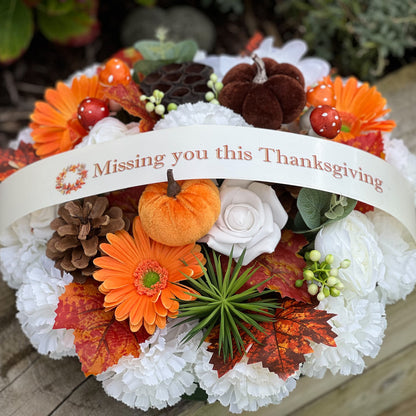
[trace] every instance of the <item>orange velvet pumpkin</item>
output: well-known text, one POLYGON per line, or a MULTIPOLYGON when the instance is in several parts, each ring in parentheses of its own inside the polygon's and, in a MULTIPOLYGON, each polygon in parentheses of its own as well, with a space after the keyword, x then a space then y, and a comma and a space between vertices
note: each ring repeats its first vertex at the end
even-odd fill
POLYGON ((154 240, 169 246, 180 246, 193 243, 205 235, 212 227, 219 215, 221 206, 218 187, 209 179, 199 179, 178 181, 174 181, 172 170, 168 169, 168 182, 151 184, 146 187, 139 201, 138 209, 144 231, 154 240))

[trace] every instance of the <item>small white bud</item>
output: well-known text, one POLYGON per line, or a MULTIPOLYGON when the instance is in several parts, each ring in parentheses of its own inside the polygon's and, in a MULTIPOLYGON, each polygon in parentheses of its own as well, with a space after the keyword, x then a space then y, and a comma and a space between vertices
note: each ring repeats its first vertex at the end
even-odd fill
POLYGON ((308 293, 312 295, 316 295, 317 294, 319 289, 318 285, 317 285, 313 283, 309 285, 308 286, 308 293))
POLYGON ((327 280, 326 284, 331 287, 334 286, 338 283, 338 279, 336 277, 330 276, 327 280))
POLYGON ((329 271, 329 275, 334 277, 338 276, 338 269, 334 268, 329 271))
POLYGON ((158 104, 155 108, 155 110, 156 114, 161 115, 163 115, 165 113, 165 109, 164 105, 160 104, 158 104))
POLYGON ((323 292, 319 292, 321 293, 318 293, 317 297, 318 301, 323 301, 325 298, 325 296, 323 292))
POLYGON ((351 265, 351 261, 348 259, 346 259, 342 261, 340 265, 340 268, 346 269, 347 268, 351 265))
POLYGON ((147 102, 145 106, 146 111, 150 113, 154 111, 155 107, 153 103, 151 102, 147 102))
POLYGON ((332 264, 334 261, 334 256, 332 254, 328 254, 325 258, 325 260, 328 264, 332 264))
POLYGON ((321 253, 317 250, 312 250, 309 255, 310 260, 314 262, 319 261, 321 257, 321 253))
POLYGON ((308 270, 304 270, 303 275, 304 278, 308 281, 312 280, 314 278, 314 274, 311 270, 307 269, 308 270))

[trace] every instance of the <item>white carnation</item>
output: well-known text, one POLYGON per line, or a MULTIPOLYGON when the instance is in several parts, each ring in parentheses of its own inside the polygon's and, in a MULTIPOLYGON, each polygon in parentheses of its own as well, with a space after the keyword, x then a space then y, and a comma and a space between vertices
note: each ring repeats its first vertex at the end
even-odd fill
POLYGON ((385 273, 385 267, 383 259, 383 254, 378 244, 378 237, 370 220, 363 214, 357 211, 353 211, 346 218, 323 227, 318 234, 315 240, 315 248, 320 251, 324 258, 328 254, 334 255, 334 265, 338 265, 343 260, 348 258, 351 262, 351 266, 345 269, 340 269, 339 276, 346 289, 356 292, 360 296, 365 296, 374 291, 378 282, 383 280, 385 273))
POLYGON ((396 219, 380 210, 376 210, 366 214, 370 219, 374 225, 378 238, 378 244, 383 254, 386 267, 385 278, 379 282, 378 290, 379 290, 386 303, 390 304, 406 297, 414 289, 416 282, 416 246, 412 238, 400 222, 396 219))
POLYGON ((6 230, 0 234, 0 270, 4 279, 10 287, 17 289, 22 284, 27 268, 32 264, 38 261, 40 257, 44 254, 47 241, 51 238, 53 231, 50 227, 51 221, 57 217, 57 206, 53 206, 36 211, 16 221, 6 230))
POLYGON ((83 138, 82 142, 77 145, 76 148, 84 147, 95 144, 107 142, 115 140, 121 139, 127 136, 140 133, 140 130, 137 123, 131 123, 126 125, 117 119, 113 117, 106 117, 95 124, 91 130, 88 135, 83 138))
POLYGON ((263 367, 261 363, 247 364, 248 358, 244 357, 228 372, 219 378, 217 371, 213 369, 213 365, 209 362, 213 353, 206 349, 207 344, 205 343, 200 347, 199 358, 195 365, 195 371, 199 384, 206 392, 208 396, 208 402, 212 403, 218 400, 223 406, 228 406, 231 413, 240 413, 243 411, 255 411, 260 407, 280 403, 283 398, 287 397, 296 386, 297 373, 290 377, 285 382, 276 374, 263 367))
POLYGON ((409 182, 412 188, 414 195, 414 202, 416 206, 416 156, 410 152, 402 140, 396 139, 390 139, 385 136, 384 139, 384 149, 386 157, 386 161, 396 167, 409 182))
POLYGON ((70 355, 75 355, 74 340, 73 330, 61 329, 53 329, 56 315, 55 311, 59 302, 59 297, 65 290, 65 286, 72 281, 72 275, 65 273, 61 276, 61 272, 54 267, 54 262, 44 256, 29 267, 24 276, 24 280, 16 294, 17 298, 16 303, 18 311, 17 316, 23 331, 30 341, 40 354, 47 354, 52 358, 59 358, 70 355))
POLYGON ((352 292, 348 292, 346 297, 342 294, 338 297, 328 297, 318 304, 318 308, 337 315, 328 321, 336 335, 335 341, 337 346, 333 347, 322 344, 311 343, 314 352, 306 356, 306 360, 302 368, 302 374, 312 377, 322 378, 328 368, 334 374, 353 375, 362 373, 365 367, 364 357, 368 356, 373 358, 378 354, 387 324, 384 304, 380 302, 376 291, 372 293, 367 297, 362 299, 352 292))
POLYGON ((158 130, 163 129, 181 126, 200 125, 219 125, 242 126, 250 126, 240 115, 225 107, 204 102, 198 102, 194 104, 188 103, 179 105, 177 109, 168 113, 164 118, 158 121, 154 127, 154 130, 158 130))
POLYGON ((103 383, 103 387, 107 394, 121 401, 131 407, 146 411, 150 408, 162 409, 167 406, 171 406, 179 402, 183 394, 191 394, 196 390, 195 377, 192 369, 197 357, 197 353, 200 336, 196 336, 187 342, 180 342, 193 326, 192 322, 175 326, 179 320, 174 320, 169 322, 164 330, 159 330, 148 340, 141 344, 141 355, 137 358, 130 356, 122 357, 117 364, 111 367, 96 378, 103 383))

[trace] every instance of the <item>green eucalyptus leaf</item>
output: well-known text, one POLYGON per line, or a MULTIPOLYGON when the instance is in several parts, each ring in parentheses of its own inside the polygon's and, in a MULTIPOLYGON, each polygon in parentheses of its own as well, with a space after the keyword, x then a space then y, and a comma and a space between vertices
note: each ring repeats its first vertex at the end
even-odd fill
POLYGON ((165 60, 169 60, 174 59, 174 48, 175 44, 172 42, 161 42, 157 40, 143 40, 135 43, 134 48, 138 50, 142 55, 144 60, 158 60, 160 59, 165 60))
POLYGON ((17 58, 26 50, 30 43, 32 38, 34 27, 32 12, 24 3, 22 0, 1 0, 0 5, 0 62, 10 62, 17 58))
POLYGON ((303 188, 299 194, 298 201, 298 207, 299 211, 296 215, 294 220, 293 227, 295 232, 305 234, 305 236, 312 236, 318 232, 323 226, 342 219, 349 215, 354 209, 357 203, 357 201, 351 198, 334 196, 328 193, 307 188, 303 188), (305 218, 310 215, 312 219, 309 223, 309 225, 305 218), (316 214, 311 213, 313 206, 316 210, 316 214), (310 224, 317 224, 313 227, 310 227, 310 224), (318 222, 317 217, 318 213, 320 217, 318 222), (325 207, 325 199, 327 204, 325 207), (303 211, 300 210, 302 206, 303 211))
POLYGON ((196 42, 192 40, 185 40, 175 44, 175 49, 176 63, 182 63, 192 61, 198 49, 198 46, 196 42))
POLYGON ((137 74, 142 74, 146 76, 147 75, 153 72, 154 72, 161 67, 165 65, 167 65, 174 62, 173 60, 163 60, 159 59, 157 60, 141 60, 136 62, 134 66, 134 73, 137 74))
POLYGON ((198 47, 195 41, 191 40, 186 40, 176 43, 168 41, 166 42, 161 42, 157 40, 143 40, 135 43, 133 47, 140 52, 145 60, 169 60, 173 62, 179 63, 192 61, 197 51, 198 47))
POLYGON ((298 209, 301 216, 303 220, 309 229, 315 229, 321 225, 321 218, 324 213, 329 210, 331 198, 331 194, 326 192, 308 188, 302 188, 298 195, 297 204, 298 209))

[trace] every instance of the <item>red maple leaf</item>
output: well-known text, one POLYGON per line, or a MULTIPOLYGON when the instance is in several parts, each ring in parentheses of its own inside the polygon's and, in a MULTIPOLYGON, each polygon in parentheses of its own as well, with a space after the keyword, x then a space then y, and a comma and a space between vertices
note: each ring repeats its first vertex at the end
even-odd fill
POLYGON ((146 186, 147 185, 142 185, 120 190, 114 191, 108 194, 107 197, 111 206, 116 206, 120 207, 123 211, 123 213, 126 213, 138 215, 138 205, 140 197, 146 186))
POLYGON ((0 182, 15 172, 19 169, 37 161, 39 158, 36 154, 32 144, 26 143, 22 141, 16 150, 11 148, 1 149, 0 154, 0 182))
POLYGON ((159 118, 154 112, 150 113, 145 110, 145 102, 140 100, 142 93, 135 82, 132 81, 126 85, 119 84, 114 86, 104 87, 104 93, 107 98, 112 100, 119 104, 131 115, 141 118, 140 127, 141 131, 151 131, 159 118))
MULTIPOLYGON (((315 305, 308 304, 290 299, 283 299, 282 308, 277 308, 274 321, 263 323, 264 333, 253 327, 249 328, 259 342, 255 342, 244 332, 242 336, 247 351, 248 363, 261 362, 264 366, 284 380, 291 376, 305 360, 304 355, 313 352, 309 342, 321 343, 331 346, 336 346, 334 339, 336 335, 327 321, 335 315, 321 310, 315 309, 315 305)), ((235 353, 233 359, 225 362, 222 357, 218 355, 218 337, 216 332, 211 332, 207 340, 212 343, 208 348, 213 354, 210 361, 220 377, 233 368, 242 357, 235 353)))
POLYGON ((308 292, 305 284, 300 288, 295 288, 295 281, 303 278, 303 270, 306 265, 305 260, 298 253, 301 248, 309 243, 301 234, 296 234, 289 230, 284 230, 280 241, 273 253, 264 253, 258 257, 248 265, 243 267, 242 271, 249 267, 254 266, 254 269, 258 268, 247 284, 254 285, 270 278, 266 284, 261 285, 258 289, 260 293, 267 287, 280 293, 282 297, 288 297, 302 302, 311 303, 311 297, 308 292))
POLYGON ((355 137, 342 141, 342 143, 351 146, 358 148, 379 157, 384 159, 385 155, 384 154, 384 144, 381 132, 379 131, 377 132, 373 132, 355 137))
POLYGON ((83 284, 72 283, 66 286, 65 293, 61 295, 57 310, 54 328, 74 329, 76 351, 82 364, 82 370, 86 376, 99 374, 118 362, 122 356, 131 355, 138 358, 140 352, 140 344, 150 336, 144 329, 134 333, 130 331, 127 321, 120 322, 116 320, 112 311, 106 312, 103 306, 104 296, 98 290, 98 284, 94 282, 88 282, 83 284))
MULTIPOLYGON (((376 132, 373 132, 355 137, 349 139, 342 142, 343 143, 360 149, 379 157, 383 159, 385 158, 384 149, 384 144, 382 135, 380 131, 376 132)), ((374 206, 358 201, 355 209, 363 213, 369 212, 374 210, 374 206)))

